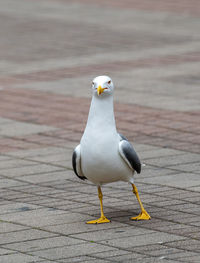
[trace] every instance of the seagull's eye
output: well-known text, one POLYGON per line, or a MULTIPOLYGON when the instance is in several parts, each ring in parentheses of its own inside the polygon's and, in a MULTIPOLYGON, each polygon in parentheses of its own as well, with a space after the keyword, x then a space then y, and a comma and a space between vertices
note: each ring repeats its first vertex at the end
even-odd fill
POLYGON ((92 82, 92 86, 94 86, 94 82, 92 82))
POLYGON ((108 82, 109 86, 111 84, 111 80, 109 80, 108 82))

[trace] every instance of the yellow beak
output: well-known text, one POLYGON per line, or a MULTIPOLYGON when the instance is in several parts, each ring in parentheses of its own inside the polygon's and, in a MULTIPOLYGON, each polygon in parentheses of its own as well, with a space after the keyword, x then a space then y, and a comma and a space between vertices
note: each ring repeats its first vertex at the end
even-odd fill
POLYGON ((98 86, 97 93, 98 95, 102 94, 105 88, 103 88, 100 86, 98 86))

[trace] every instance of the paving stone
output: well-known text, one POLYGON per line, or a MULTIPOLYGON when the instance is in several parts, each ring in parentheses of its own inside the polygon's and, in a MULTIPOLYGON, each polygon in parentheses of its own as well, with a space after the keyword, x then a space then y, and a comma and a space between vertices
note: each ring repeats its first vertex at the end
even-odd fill
POLYGON ((1 129, 0 131, 0 135, 7 136, 22 136, 35 133, 47 131, 54 129, 56 129, 52 127, 48 127, 44 125, 38 125, 19 122, 14 121, 8 124, 4 124, 1 129))
POLYGON ((9 205, 7 204, 3 206, 1 206, 2 210, 2 215, 7 214, 16 213, 14 214, 24 212, 32 210, 41 208, 40 206, 32 205, 29 204, 29 206, 27 203, 23 203, 17 202, 19 203, 14 203, 9 205))
POLYGON ((153 183, 155 182, 161 185, 166 185, 174 187, 184 188, 188 188, 196 185, 199 181, 199 175, 186 172, 188 173, 180 173, 169 175, 163 175, 161 172, 160 176, 152 177, 154 178, 149 178, 139 179, 139 182, 153 183))
POLYGON ((176 169, 181 171, 190 173, 191 172, 198 174, 200 173, 199 170, 199 162, 190 162, 192 163, 184 164, 180 164, 175 166, 171 166, 172 169, 176 169))
POLYGON ((0 262, 14 263, 17 262, 25 262, 29 263, 34 262, 39 259, 37 256, 28 255, 20 253, 16 253, 18 254, 13 254, 0 256, 0 262))
POLYGON ((153 232, 155 233, 149 233, 142 235, 138 236, 134 236, 122 238, 116 238, 113 240, 111 240, 101 241, 102 244, 107 244, 112 246, 131 249, 132 248, 134 243, 138 245, 151 244, 153 244, 161 242, 163 243, 168 241, 179 240, 183 239, 181 236, 170 234, 165 233, 165 234, 157 232, 153 232))
POLYGON ((0 224, 1 224, 0 233, 13 232, 21 230, 26 229, 29 227, 18 224, 15 224, 7 222, 5 222, 1 221, 0 224))
POLYGON ((29 161, 25 160, 17 159, 12 160, 14 159, 8 159, 10 160, 6 160, 2 162, 0 162, 0 171, 2 171, 4 169, 14 168, 16 167, 27 166, 37 164, 36 162, 29 161))
POLYGON ((72 263, 76 262, 74 263, 83 262, 84 262, 88 260, 92 262, 92 261, 95 259, 88 256, 79 256, 77 257, 64 258, 57 261, 58 262, 64 262, 69 263, 74 262, 72 263))
POLYGON ((68 246, 62 247, 49 249, 41 250, 36 252, 32 252, 33 255, 35 255, 47 258, 47 259, 56 260, 63 258, 79 256, 84 256, 89 254, 91 250, 94 254, 96 252, 100 252, 109 250, 111 249, 107 246, 99 244, 92 243, 90 242, 91 243, 86 243, 75 245, 77 246, 67 247, 68 246))
POLYGON ((16 177, 25 176, 33 174, 36 174, 44 172, 44 173, 49 172, 57 171, 63 169, 56 167, 53 166, 42 164, 38 165, 36 165, 24 167, 8 169, 5 173, 5 171, 0 172, 3 174, 1 175, 5 175, 9 177, 16 177))
POLYGON ((87 263, 89 262, 90 263, 93 261, 91 260, 95 260, 95 262, 100 263, 104 263, 102 262, 109 263, 110 261, 103 259, 104 260, 98 259, 94 258, 96 259, 88 260, 82 262, 87 263))
POLYGON ((90 241, 99 241, 116 239, 116 238, 140 236, 145 234, 146 235, 150 234, 148 233, 153 233, 153 231, 145 229, 138 229, 135 227, 130 228, 130 226, 126 227, 124 226, 120 231, 117 227, 117 229, 107 229, 105 233, 105 230, 94 231, 91 233, 87 233, 72 235, 72 237, 74 237, 84 239, 90 241))
POLYGON ((189 256, 178 258, 176 259, 179 260, 182 262, 197 263, 199 262, 200 258, 199 254, 194 255, 192 254, 189 256))
POLYGON ((6 233, 2 233, 0 243, 1 245, 6 244, 29 240, 42 238, 46 237, 50 237, 55 236, 55 234, 44 231, 33 229, 29 229, 27 230, 23 230, 15 232, 17 233, 16 237, 13 233, 13 232, 6 233))
POLYGON ((171 242, 167 244, 165 244, 166 246, 178 248, 183 249, 187 249, 189 251, 195 251, 193 252, 197 251, 198 253, 199 249, 199 248, 200 241, 198 240, 194 240, 186 239, 184 240, 183 240, 171 242))
MULTIPOLYGON (((31 175, 27 175, 23 176, 23 180, 26 182, 35 183, 41 183, 46 182, 50 183, 52 181, 56 181, 56 182, 60 179, 64 179, 68 178, 68 171, 64 170, 65 171, 61 170, 61 171, 54 172, 49 172, 41 174, 39 173, 40 174, 31 175)), ((57 168, 58 170, 60 169, 58 168, 57 168)))
POLYGON ((78 257, 72 257, 68 258, 58 259, 57 262, 64 262, 69 263, 74 262, 72 263, 76 262, 74 263, 83 262, 84 262, 88 260, 92 262, 92 261, 95 259, 88 256, 80 256, 78 257))
MULTIPOLYGON (((126 262, 133 262, 134 259, 135 262, 139 262, 145 259, 146 257, 146 256, 141 254, 128 252, 124 255, 119 256, 115 256, 108 258, 112 261, 110 262, 122 262, 124 260, 126 262)), ((151 260, 149 257, 149 261, 151 260)))
MULTIPOLYGON (((88 232, 96 230, 95 229, 95 225, 87 225, 86 222, 82 221, 81 223, 79 222, 74 223, 72 222, 68 224, 67 224, 48 226, 43 227, 44 230, 48 231, 52 231, 58 233, 62 233, 66 235, 73 234, 88 232)), ((98 226, 98 230, 103 230, 105 231, 109 229, 113 229, 121 227, 122 228, 126 226, 126 224, 120 223, 112 222, 112 224, 100 224, 102 225, 98 226)), ((86 221, 88 221, 87 219, 86 221)))
POLYGON ((184 154, 179 151, 177 152, 180 154, 172 155, 168 155, 166 159, 166 157, 159 157, 159 156, 153 159, 148 159, 147 164, 155 165, 165 167, 169 167, 173 168, 174 166, 175 170, 177 166, 181 164, 185 164, 194 163, 200 160, 200 158, 198 154, 190 154, 186 153, 184 154))
POLYGON ((116 250, 116 249, 114 250, 109 250, 111 251, 97 253, 91 254, 92 257, 103 258, 105 258, 112 261, 112 258, 114 257, 126 255, 130 254, 129 255, 133 253, 126 250, 120 249, 116 250))
POLYGON ((0 188, 6 188, 19 185, 19 186, 27 184, 25 182, 21 182, 16 180, 6 178, 6 180, 4 177, 0 177, 3 179, 1 179, 1 183, 0 188))
MULTIPOLYGON (((39 261, 35 261, 34 263, 52 263, 52 261, 48 260, 43 260, 39 261)), ((53 262, 59 262, 57 261, 53 260, 55 261, 53 262)))
POLYGON ((38 239, 31 240, 27 240, 23 242, 14 243, 5 245, 3 245, 4 248, 8 248, 14 250, 19 251, 23 253, 41 250, 43 249, 47 249, 60 247, 67 246, 77 246, 75 245, 85 242, 82 240, 69 237, 59 236, 58 236, 56 237, 50 237, 38 239))
POLYGON ((182 259, 185 259, 185 257, 192 261, 193 256, 194 258, 197 257, 195 258, 199 257, 199 254, 197 253, 185 251, 186 252, 182 251, 180 253, 176 253, 169 255, 168 255, 164 258, 169 259, 176 259, 182 261, 182 259), (191 259, 188 258, 190 257, 191 259))
POLYGON ((1 257, 1 256, 6 255, 12 254, 16 252, 2 248, 0 248, 0 259, 1 257))
POLYGON ((11 218, 10 214, 5 215, 1 215, 1 220, 9 221, 13 223, 24 224, 25 226, 29 226, 36 227, 41 225, 45 225, 45 221, 48 226, 47 220, 48 221, 47 219, 52 217, 53 216, 58 216, 58 217, 63 214, 65 214, 65 211, 59 210, 54 210, 47 208, 42 208, 44 209, 40 209, 40 211, 36 210, 28 210, 23 212, 13 213, 11 218))

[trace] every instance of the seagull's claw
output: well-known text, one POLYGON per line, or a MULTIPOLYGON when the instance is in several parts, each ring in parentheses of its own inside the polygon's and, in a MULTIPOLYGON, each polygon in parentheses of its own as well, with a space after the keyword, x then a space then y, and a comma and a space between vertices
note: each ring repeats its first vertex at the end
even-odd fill
POLYGON ((108 219, 104 216, 105 217, 101 217, 98 219, 86 222, 88 223, 86 224, 97 224, 104 223, 108 223, 111 221, 108 219))
POLYGON ((131 220, 150 220, 151 218, 149 214, 148 214, 146 210, 143 210, 139 215, 135 217, 131 217, 131 220))

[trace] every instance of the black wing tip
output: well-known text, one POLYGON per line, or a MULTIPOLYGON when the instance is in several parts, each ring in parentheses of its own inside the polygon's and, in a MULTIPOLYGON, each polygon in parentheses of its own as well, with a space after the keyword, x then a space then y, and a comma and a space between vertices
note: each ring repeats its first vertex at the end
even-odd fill
POLYGON ((83 180, 83 181, 87 179, 85 176, 80 176, 76 174, 79 179, 83 180))
POLYGON ((76 158, 77 156, 75 151, 74 150, 72 157, 72 166, 75 174, 76 174, 78 178, 82 180, 86 180, 87 178, 84 176, 82 176, 78 175, 78 173, 76 167, 76 158))
POLYGON ((138 174, 142 173, 141 172, 141 164, 142 163, 138 164, 136 169, 135 169, 138 174))

